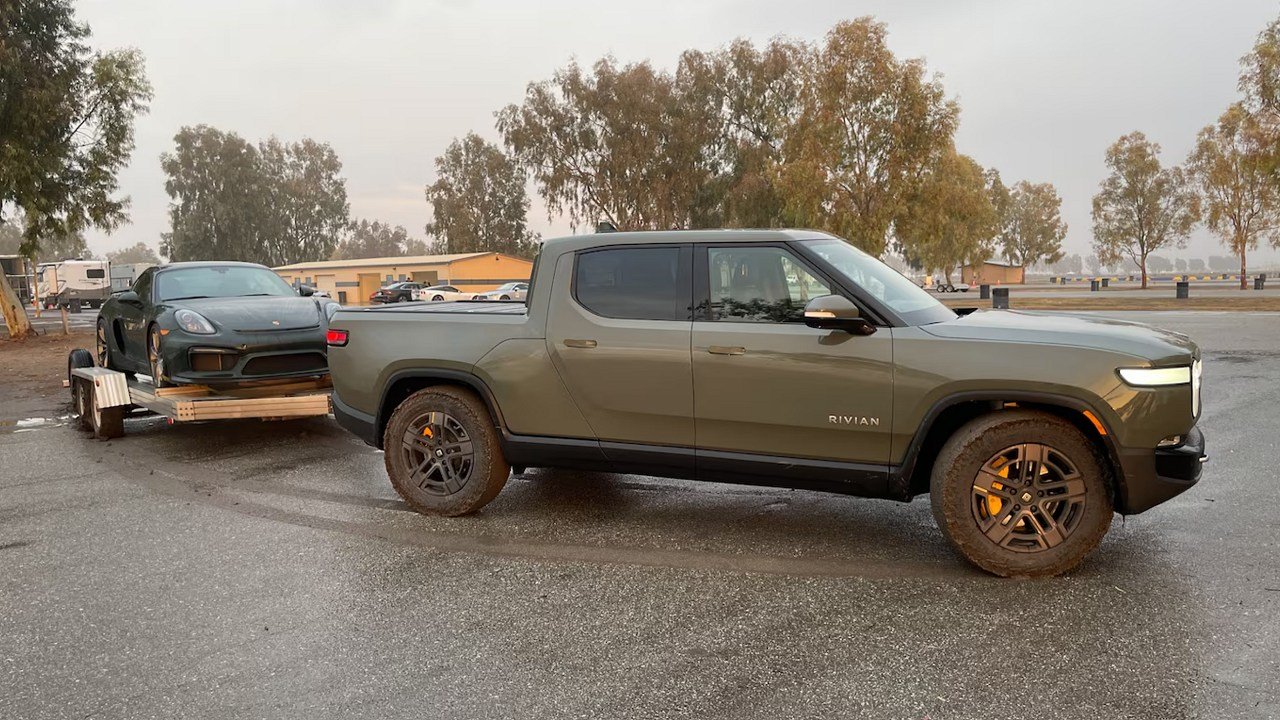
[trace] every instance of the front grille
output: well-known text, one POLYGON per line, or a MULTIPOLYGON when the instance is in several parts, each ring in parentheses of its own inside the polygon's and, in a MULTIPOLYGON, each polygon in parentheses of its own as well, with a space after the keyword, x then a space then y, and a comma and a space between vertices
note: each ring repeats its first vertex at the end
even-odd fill
POLYGON ((243 375, 265 375, 310 372, 327 372, 327 361, 323 354, 315 352, 307 352, 256 357, 247 362, 243 371, 243 375))

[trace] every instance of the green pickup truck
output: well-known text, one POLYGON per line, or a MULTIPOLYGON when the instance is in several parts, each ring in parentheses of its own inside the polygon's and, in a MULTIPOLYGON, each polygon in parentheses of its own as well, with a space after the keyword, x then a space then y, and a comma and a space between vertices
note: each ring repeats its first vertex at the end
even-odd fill
POLYGON ((513 468, 556 467, 809 489, 904 501, 929 493, 937 524, 956 549, 975 565, 1001 576, 1052 576, 1074 567, 1097 546, 1116 513, 1138 514, 1182 492, 1198 481, 1206 457, 1199 429, 1201 352, 1185 335, 1112 319, 1006 311, 954 312, 890 268, 835 236, 804 230, 714 230, 596 234, 548 240, 541 249, 526 300, 406 304, 382 308, 343 308, 331 320, 328 339, 335 414, 341 425, 384 452, 390 481, 410 506, 426 514, 460 515, 480 509, 500 492, 513 468))

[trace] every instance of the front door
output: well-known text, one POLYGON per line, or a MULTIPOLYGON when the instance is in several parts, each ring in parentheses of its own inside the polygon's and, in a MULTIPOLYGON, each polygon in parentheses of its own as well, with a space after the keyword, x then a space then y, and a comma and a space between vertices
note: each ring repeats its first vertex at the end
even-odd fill
POLYGON ((694 430, 690 348, 692 287, 691 280, 691 246, 619 246, 562 256, 557 267, 547 334, 547 348, 572 398, 601 443, 606 456, 615 461, 643 462, 646 452, 657 458, 668 450, 692 469, 694 430))
POLYGON ((151 313, 153 285, 155 272, 154 268, 148 268, 137 279, 131 289, 136 296, 136 300, 118 302, 117 339, 126 359, 143 372, 149 372, 146 345, 147 321, 151 313))
POLYGON ((892 330, 886 327, 866 336, 806 327, 802 312, 807 300, 836 292, 834 283, 784 244, 739 246, 712 245, 696 247, 695 273, 699 307, 693 327, 692 354, 699 471, 757 465, 786 473, 788 459, 806 459, 836 478, 849 471, 851 483, 882 482, 889 459, 893 384, 892 330))

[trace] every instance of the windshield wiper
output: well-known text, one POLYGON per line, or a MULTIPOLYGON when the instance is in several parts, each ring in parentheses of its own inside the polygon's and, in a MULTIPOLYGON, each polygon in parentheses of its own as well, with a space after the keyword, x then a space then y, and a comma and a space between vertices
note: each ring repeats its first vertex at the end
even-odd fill
POLYGON ((170 298, 166 298, 163 300, 164 302, 184 300, 191 299, 206 299, 210 297, 205 295, 194 295, 192 296, 187 296, 170 298))

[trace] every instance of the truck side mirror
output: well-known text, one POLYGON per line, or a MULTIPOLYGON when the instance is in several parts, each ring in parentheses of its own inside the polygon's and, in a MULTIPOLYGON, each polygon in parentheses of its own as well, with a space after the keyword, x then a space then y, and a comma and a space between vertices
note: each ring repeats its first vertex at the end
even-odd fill
POLYGON ((861 317, 858 307, 845 297, 838 295, 828 295, 815 298, 807 303, 804 310, 804 319, 807 326, 820 329, 840 330, 857 335, 870 335, 876 331, 875 326, 866 319, 861 317))

